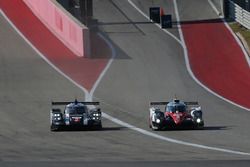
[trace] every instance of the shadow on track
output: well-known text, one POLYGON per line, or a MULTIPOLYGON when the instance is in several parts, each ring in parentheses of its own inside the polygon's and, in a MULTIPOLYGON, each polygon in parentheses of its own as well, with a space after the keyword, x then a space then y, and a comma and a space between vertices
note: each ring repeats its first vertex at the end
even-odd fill
MULTIPOLYGON (((212 24, 217 23, 221 23, 224 21, 221 19, 207 19, 205 20, 188 20, 177 22, 179 21, 174 21, 172 22, 173 26, 172 28, 176 29, 177 27, 178 29, 178 25, 185 25, 200 24, 212 24)), ((227 22, 231 22, 233 20, 226 20, 227 22)))
POLYGON ((204 20, 191 20, 185 21, 175 22, 175 24, 196 24, 211 23, 221 23, 224 21, 221 19, 208 19, 204 20))
POLYGON ((98 131, 119 131, 124 130, 129 128, 126 127, 104 127, 100 129, 88 128, 72 128, 66 129, 68 128, 57 130, 59 131, 55 131, 58 133, 59 132, 82 132, 87 131, 85 132, 98 131))
POLYGON ((223 130, 227 130, 232 129, 228 126, 206 126, 203 128, 199 128, 195 129, 195 128, 184 127, 180 127, 172 128, 161 130, 159 131, 205 131, 203 130, 208 131, 214 131, 223 130))
POLYGON ((104 32, 106 31, 102 30, 97 26, 93 23, 95 25, 92 25, 90 33, 90 37, 91 45, 90 43, 91 51, 91 57, 88 58, 93 60, 96 59, 106 59, 108 60, 113 58, 114 59, 133 59, 127 54, 116 44, 109 38, 107 34, 109 32, 104 32), (101 34, 113 47, 114 50, 115 48, 115 57, 112 57, 112 50, 104 40, 97 34, 101 34))
POLYGON ((97 25, 99 26, 103 26, 114 25, 133 25, 137 24, 140 25, 149 24, 153 24, 153 23, 149 21, 145 22, 138 22, 140 21, 136 22, 132 21, 133 22, 105 22, 107 23, 101 22, 97 25))
POLYGON ((227 130, 231 129, 231 125, 230 127, 228 126, 206 126, 206 128, 205 126, 203 130, 212 130, 210 131, 215 130, 227 130))

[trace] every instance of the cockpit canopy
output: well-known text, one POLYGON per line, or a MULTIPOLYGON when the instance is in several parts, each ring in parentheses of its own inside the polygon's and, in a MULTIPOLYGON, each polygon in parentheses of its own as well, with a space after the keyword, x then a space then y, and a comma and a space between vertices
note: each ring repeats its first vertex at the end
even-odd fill
POLYGON ((166 112, 177 112, 175 111, 182 112, 186 112, 186 106, 183 102, 174 100, 173 102, 169 102, 166 107, 166 112))
POLYGON ((79 102, 78 104, 71 104, 67 106, 66 105, 65 113, 72 114, 81 114, 85 113, 87 109, 86 110, 86 106, 82 105, 81 106, 79 102))

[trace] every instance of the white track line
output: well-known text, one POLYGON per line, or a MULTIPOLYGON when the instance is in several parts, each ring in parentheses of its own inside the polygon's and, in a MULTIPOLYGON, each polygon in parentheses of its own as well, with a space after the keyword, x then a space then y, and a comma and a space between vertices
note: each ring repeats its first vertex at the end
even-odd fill
POLYGON ((149 136, 165 141, 177 144, 194 147, 208 150, 217 151, 221 152, 234 154, 241 155, 245 155, 250 156, 250 153, 243 152, 239 151, 235 151, 227 149, 220 148, 207 146, 205 145, 196 144, 183 141, 170 138, 159 135, 148 131, 134 126, 125 122, 122 121, 104 113, 103 116, 108 119, 113 121, 113 122, 125 127, 129 128, 133 130, 141 133, 145 135, 149 136))
POLYGON ((236 35, 232 30, 226 21, 223 19, 223 21, 228 30, 230 31, 233 37, 234 37, 238 44, 241 48, 242 52, 243 50, 244 55, 249 67, 250 67, 250 58, 247 53, 245 48, 239 39, 236 35))
POLYGON ((108 44, 109 48, 111 48, 112 54, 111 52, 112 56, 108 63, 98 78, 94 84, 90 92, 90 96, 88 97, 92 98, 88 100, 92 100, 93 98, 94 91, 95 91, 100 82, 107 71, 111 65, 116 55, 115 49, 111 43, 100 33, 97 34, 108 44))
POLYGON ((219 17, 221 14, 215 6, 213 2, 210 0, 208 0, 208 1, 210 5, 216 13, 219 17))
MULTIPOLYGON (((132 125, 128 123, 124 122, 105 113, 103 113, 103 117, 115 123, 133 130, 145 135, 149 136, 165 141, 177 144, 194 147, 197 148, 209 150, 216 151, 233 154, 240 155, 250 156, 250 153, 238 151, 234 151, 234 150, 220 148, 203 145, 192 143, 187 142, 170 138, 159 135, 145 130, 132 125)), ((52 64, 44 55, 40 52, 36 48, 15 26, 4 13, 0 8, 0 12, 8 22, 14 29, 31 47, 34 51, 38 53, 38 55, 42 58, 51 66, 58 72, 63 76, 70 81, 75 85, 81 89, 84 93, 89 95, 88 91, 83 87, 75 82, 69 77, 52 64)), ((109 43, 108 46, 112 46, 112 45, 108 40, 104 40, 109 43)), ((101 76, 100 77, 102 78, 104 74, 101 76)), ((111 56, 115 56, 115 53, 114 55, 111 56)))
POLYGON ((232 30, 228 24, 225 20, 223 16, 220 15, 220 13, 215 6, 211 0, 208 0, 209 3, 212 8, 215 12, 222 20, 224 24, 231 33, 234 38, 237 42, 239 46, 240 46, 242 51, 243 51, 244 55, 249 66, 250 68, 250 58, 246 51, 245 47, 243 45, 239 39, 236 35, 232 30))
MULTIPOLYGON (((152 22, 153 24, 152 19, 151 21, 150 19, 141 9, 137 7, 135 3, 131 0, 128 0, 128 3, 133 7, 142 15, 147 19, 152 22)), ((183 45, 183 42, 174 35, 165 29, 162 29, 163 31, 173 38, 181 45, 183 45)), ((161 29, 161 26, 159 24, 155 23, 154 24, 155 25, 159 28, 161 29)))

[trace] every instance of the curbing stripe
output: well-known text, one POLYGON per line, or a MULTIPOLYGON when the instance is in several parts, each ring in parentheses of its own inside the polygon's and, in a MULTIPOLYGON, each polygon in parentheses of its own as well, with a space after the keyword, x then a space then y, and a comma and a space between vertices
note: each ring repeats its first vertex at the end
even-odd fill
POLYGON ((92 100, 93 98, 94 91, 95 91, 99 84, 102 79, 107 71, 111 65, 116 55, 116 54, 115 50, 113 46, 108 40, 108 39, 105 38, 103 34, 99 33, 98 34, 108 45, 111 49, 112 53, 112 56, 108 63, 103 70, 94 84, 91 90, 90 89, 89 98, 91 98, 87 100, 92 100))
MULTIPOLYGON (((190 75, 196 83, 200 85, 203 88, 212 94, 218 97, 227 102, 240 108, 245 110, 250 111, 250 109, 240 105, 220 95, 213 91, 203 84, 196 78, 191 69, 189 61, 187 49, 184 38, 183 33, 181 27, 181 25, 178 25, 179 34, 180 34, 181 41, 183 41, 183 45, 182 45, 183 47, 185 59, 186 65, 186 67, 190 75)), ((179 18, 178 8, 176 0, 173 0, 174 4, 175 11, 176 17, 178 22, 180 22, 180 16, 179 18)))
POLYGON ((222 20, 227 29, 228 29, 233 36, 234 38, 237 42, 244 54, 247 62, 250 68, 250 56, 249 58, 248 54, 245 49, 243 45, 240 41, 236 35, 232 30, 228 24, 225 20, 223 16, 220 15, 220 13, 215 6, 211 0, 208 0, 209 3, 212 8, 215 12, 222 20))

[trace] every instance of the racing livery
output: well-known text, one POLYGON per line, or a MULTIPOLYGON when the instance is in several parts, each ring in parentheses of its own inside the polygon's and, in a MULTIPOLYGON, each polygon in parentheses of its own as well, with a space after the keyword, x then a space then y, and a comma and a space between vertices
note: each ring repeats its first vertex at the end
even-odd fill
POLYGON ((201 108, 202 107, 198 106, 198 102, 184 102, 177 99, 172 100, 174 101, 168 102, 151 102, 150 105, 149 127, 153 129, 154 130, 160 130, 178 128, 202 129, 204 126, 204 121, 202 118, 202 113, 201 108), (165 108, 160 110, 159 106, 165 106, 165 108))
POLYGON ((98 102, 79 102, 76 100, 73 102, 52 102, 52 108, 50 112, 50 127, 51 131, 56 131, 64 129, 79 128, 84 128, 84 127, 97 129, 101 129, 102 127, 102 123, 101 118, 102 114, 100 108, 96 107, 100 103, 98 102), (62 113, 61 108, 54 108, 54 106, 65 106, 64 110, 62 113))

